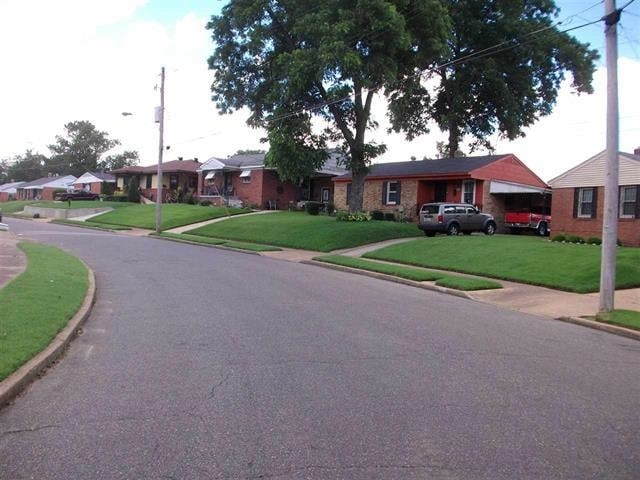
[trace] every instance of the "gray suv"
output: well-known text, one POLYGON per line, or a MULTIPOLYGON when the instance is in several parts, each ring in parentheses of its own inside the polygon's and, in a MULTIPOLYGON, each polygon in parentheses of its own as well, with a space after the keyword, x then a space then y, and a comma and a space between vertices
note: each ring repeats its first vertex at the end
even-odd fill
POLYGON ((460 233, 469 234, 475 231, 481 231, 488 235, 493 235, 496 231, 496 224, 492 215, 480 212, 477 207, 469 204, 451 203, 429 203, 423 205, 420 210, 418 228, 424 231, 424 234, 429 237, 433 237, 438 232, 450 235, 457 235, 460 233))

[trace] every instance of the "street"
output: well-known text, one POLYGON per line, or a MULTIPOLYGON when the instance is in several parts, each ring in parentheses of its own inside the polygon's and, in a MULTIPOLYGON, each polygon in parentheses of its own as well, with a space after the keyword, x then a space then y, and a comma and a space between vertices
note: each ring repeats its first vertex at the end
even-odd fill
POLYGON ((63 359, 10 406, 0 411, 0 479, 409 479, 640 479, 640 342, 597 331, 372 278, 236 252, 9 218, 10 230, 27 238, 61 247, 81 258, 95 271, 98 291, 93 313, 63 359))

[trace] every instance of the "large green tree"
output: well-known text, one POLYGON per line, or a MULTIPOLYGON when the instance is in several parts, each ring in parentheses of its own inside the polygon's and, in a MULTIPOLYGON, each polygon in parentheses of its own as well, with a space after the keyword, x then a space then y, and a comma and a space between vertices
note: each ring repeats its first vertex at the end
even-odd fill
POLYGON ((54 144, 48 145, 52 155, 47 163, 47 167, 50 173, 67 174, 78 176, 88 171, 96 171, 102 155, 121 143, 117 140, 111 139, 107 132, 99 131, 90 121, 74 121, 67 123, 64 127, 65 131, 63 135, 58 135, 54 144))
POLYGON ((505 0, 489 1, 467 0, 451 0, 446 2, 452 27, 447 49, 438 61, 438 65, 446 65, 431 71, 431 78, 436 84, 435 98, 424 89, 407 90, 406 101, 397 103, 404 108, 391 108, 395 129, 406 131, 409 138, 428 132, 427 122, 432 119, 436 121, 441 130, 447 132, 446 156, 453 157, 460 148, 462 140, 468 137, 472 149, 480 147, 492 149, 489 139, 495 132, 511 140, 524 135, 523 130, 541 117, 549 114, 555 104, 560 86, 567 73, 571 75, 573 89, 579 93, 590 93, 597 52, 561 30, 563 26, 557 23, 559 11, 552 0, 505 0))
POLYGON ((137 151, 130 151, 128 150, 121 153, 109 155, 97 163, 97 169, 100 170, 109 171, 130 166, 134 166, 138 164, 139 160, 139 155, 137 151))
POLYGON ((447 12, 441 0, 328 0, 312 3, 305 0, 232 0, 208 24, 216 47, 208 66, 214 70, 213 98, 221 112, 227 113, 246 107, 251 111, 249 125, 266 128, 270 144, 267 160, 286 178, 293 178, 309 172, 324 161, 324 149, 328 142, 341 144, 346 154, 346 167, 352 171, 353 179, 349 205, 352 210, 361 210, 365 174, 372 159, 384 152, 385 146, 367 138, 368 129, 375 125, 370 115, 375 93, 383 92, 392 104, 405 87, 403 80, 415 73, 416 69, 431 64, 443 51, 449 27, 447 12), (312 117, 319 117, 326 128, 313 130, 312 117))

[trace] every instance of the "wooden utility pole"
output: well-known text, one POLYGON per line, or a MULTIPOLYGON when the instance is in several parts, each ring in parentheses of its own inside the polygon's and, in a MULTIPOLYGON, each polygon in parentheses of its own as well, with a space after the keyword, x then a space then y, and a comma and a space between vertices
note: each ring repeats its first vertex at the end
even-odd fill
POLYGON ((614 309, 615 280, 616 276, 616 250, 617 246, 619 171, 618 162, 619 140, 618 95, 617 62, 617 24, 620 18, 620 11, 616 9, 615 0, 605 0, 605 28, 607 79, 607 106, 606 173, 604 195, 601 265, 599 311, 605 313, 614 309))
POLYGON ((156 233, 160 233, 162 229, 161 227, 162 223, 163 178, 162 167, 163 153, 164 147, 163 143, 164 125, 164 95, 165 73, 165 67, 161 67, 161 74, 160 98, 159 121, 159 150, 157 170, 157 187, 156 210, 156 233))

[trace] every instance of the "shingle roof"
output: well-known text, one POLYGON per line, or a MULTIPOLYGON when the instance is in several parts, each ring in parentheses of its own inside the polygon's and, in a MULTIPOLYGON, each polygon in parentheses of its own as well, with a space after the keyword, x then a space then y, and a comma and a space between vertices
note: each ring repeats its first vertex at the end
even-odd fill
MULTIPOLYGON (((381 163, 371 165, 369 172, 367 177, 397 177, 423 175, 452 174, 457 173, 467 173, 478 168, 483 167, 507 156, 508 155, 495 155, 460 157, 428 160, 381 163)), ((351 178, 351 172, 337 178, 338 180, 351 178)))
MULTIPOLYGON (((225 166, 239 169, 251 167, 264 167, 265 159, 266 154, 261 153, 257 154, 243 154, 233 155, 227 158, 212 157, 200 166, 201 171, 220 169, 221 164, 225 166)), ((319 172, 320 173, 339 175, 346 171, 343 165, 338 165, 343 157, 341 152, 330 150, 327 159, 319 172)))
POLYGON ((44 177, 28 182, 24 183, 17 188, 21 189, 29 187, 34 187, 41 186, 45 184, 50 182, 56 178, 54 177, 44 177))
MULTIPOLYGON (((163 173, 175 173, 179 172, 196 173, 200 167, 200 163, 196 160, 173 160, 162 164, 163 173)), ((144 166, 137 166, 125 167, 111 171, 110 173, 112 174, 131 173, 129 174, 138 173, 155 173, 157 170, 157 163, 156 165, 144 166)))

